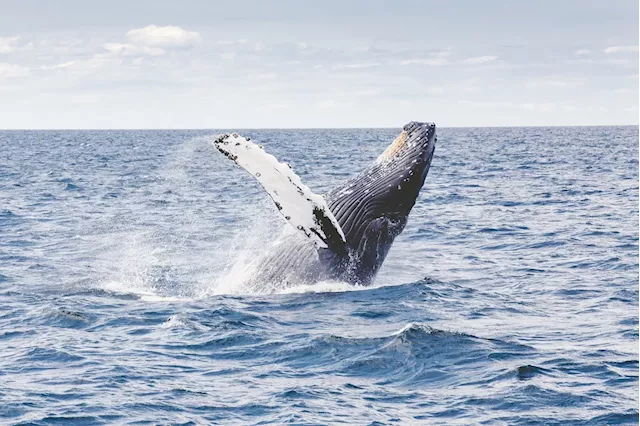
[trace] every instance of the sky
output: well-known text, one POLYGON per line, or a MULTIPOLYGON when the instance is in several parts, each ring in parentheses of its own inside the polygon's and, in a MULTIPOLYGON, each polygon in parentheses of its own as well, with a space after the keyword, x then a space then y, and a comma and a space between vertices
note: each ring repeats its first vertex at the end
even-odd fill
POLYGON ((356 127, 399 127, 412 120, 437 122, 438 126, 517 126, 638 124, 638 1, 555 0, 551 1, 378 0, 268 1, 231 0, 221 1, 172 1, 0 0, 0 129, 257 128, 356 127))

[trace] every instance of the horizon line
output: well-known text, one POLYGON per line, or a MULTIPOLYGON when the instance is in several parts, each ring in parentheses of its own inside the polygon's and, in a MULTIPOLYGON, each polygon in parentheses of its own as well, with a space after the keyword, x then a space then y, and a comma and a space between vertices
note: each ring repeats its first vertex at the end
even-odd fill
MULTIPOLYGON (((368 129, 396 129, 403 126, 384 126, 362 127, 344 126, 346 127, 221 127, 199 128, 195 127, 191 128, 187 127, 183 128, 137 128, 133 127, 113 128, 0 128, 0 131, 123 131, 127 130, 132 131, 177 131, 192 130, 196 131, 205 130, 227 130, 231 129, 246 130, 345 130, 368 129)), ((440 129, 459 129, 482 128, 552 128, 575 127, 638 127, 640 124, 588 124, 566 125, 498 125, 493 126, 489 125, 485 126, 435 126, 440 129)))

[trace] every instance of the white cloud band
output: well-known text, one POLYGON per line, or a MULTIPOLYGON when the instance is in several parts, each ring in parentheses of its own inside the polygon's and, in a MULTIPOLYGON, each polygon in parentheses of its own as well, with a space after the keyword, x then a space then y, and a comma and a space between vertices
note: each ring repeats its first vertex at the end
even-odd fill
POLYGON ((127 37, 132 43, 156 47, 170 48, 181 47, 187 47, 201 42, 201 37, 198 32, 188 31, 176 26, 162 26, 150 25, 143 28, 133 29, 127 32, 127 37))

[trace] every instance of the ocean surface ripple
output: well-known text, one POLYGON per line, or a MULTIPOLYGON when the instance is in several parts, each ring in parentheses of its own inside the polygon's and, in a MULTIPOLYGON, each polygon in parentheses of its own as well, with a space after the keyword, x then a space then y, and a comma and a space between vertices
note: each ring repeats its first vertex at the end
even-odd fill
MULTIPOLYGON (((638 424, 638 126, 625 127, 440 129, 433 166, 404 232, 396 241, 373 287, 364 288, 331 282, 280 289, 271 285, 245 284, 251 260, 269 250, 286 225, 257 182, 211 148, 212 137, 223 131, 0 131, 0 424, 459 424, 558 425, 638 424)), ((398 132, 394 129, 252 130, 242 132, 288 163, 315 192, 322 193, 374 160, 398 132)))

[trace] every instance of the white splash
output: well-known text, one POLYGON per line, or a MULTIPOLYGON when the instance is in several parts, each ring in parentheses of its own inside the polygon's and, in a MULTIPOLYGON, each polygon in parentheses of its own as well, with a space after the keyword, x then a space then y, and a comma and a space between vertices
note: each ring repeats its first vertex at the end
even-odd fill
MULTIPOLYGON (((145 225, 155 218, 146 216, 123 223, 119 215, 104 233, 93 235, 91 244, 95 249, 91 266, 95 272, 97 285, 108 292, 136 296, 136 300, 165 303, 194 301, 218 295, 254 295, 353 291, 362 289, 343 282, 325 282, 312 285, 305 283, 286 287, 277 283, 256 283, 252 281, 256 267, 260 259, 289 237, 306 238, 292 227, 285 223, 275 214, 270 200, 266 197, 255 197, 239 214, 232 228, 226 228, 224 235, 214 236, 202 232, 212 228, 210 219, 205 219, 197 212, 186 209, 178 221, 163 227, 145 225)), ((199 152, 210 151, 211 137, 198 137, 186 141, 168 159, 162 173, 161 187, 149 188, 161 197, 175 197, 196 183, 193 165, 199 152)), ((293 180, 298 177, 287 167, 270 156, 273 164, 284 166, 293 180)), ((300 183, 297 187, 306 195, 317 196, 300 183)), ((148 215, 146 208, 130 213, 148 215)), ((287 192, 291 192, 293 187, 286 179, 287 192)), ((311 208, 309 202, 304 202, 306 210, 311 208)), ((296 203, 295 198, 284 202, 296 203)), ((205 162, 198 167, 207 168, 205 162)))
POLYGON ((353 285, 346 282, 336 281, 323 281, 312 284, 307 284, 301 283, 301 284, 285 288, 279 291, 278 294, 290 294, 313 293, 337 293, 355 291, 369 289, 371 288, 357 285, 353 285))

